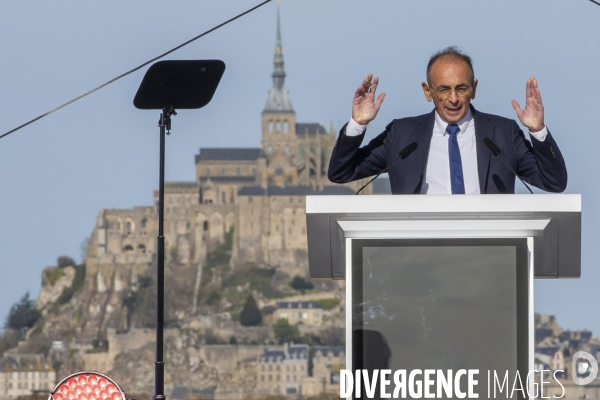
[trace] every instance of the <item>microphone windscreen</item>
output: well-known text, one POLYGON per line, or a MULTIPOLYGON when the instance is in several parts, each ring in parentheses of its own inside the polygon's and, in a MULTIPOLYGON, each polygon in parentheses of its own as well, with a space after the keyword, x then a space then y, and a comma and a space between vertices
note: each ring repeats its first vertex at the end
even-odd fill
POLYGON ((418 143, 416 142, 412 142, 399 152, 399 157, 400 159, 404 159, 410 155, 418 146, 418 143))
POLYGON ((487 138, 484 139, 484 144, 487 146, 491 153, 495 156, 497 156, 501 154, 501 151, 497 146, 491 139, 487 138))

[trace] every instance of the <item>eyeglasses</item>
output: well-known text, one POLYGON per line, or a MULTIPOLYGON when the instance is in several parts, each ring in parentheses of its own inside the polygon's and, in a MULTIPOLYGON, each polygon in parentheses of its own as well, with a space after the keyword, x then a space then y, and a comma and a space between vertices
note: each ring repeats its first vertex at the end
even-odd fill
POLYGON ((455 88, 451 88, 447 86, 443 86, 436 89, 435 90, 436 95, 440 98, 444 99, 449 97, 453 91, 455 92, 458 97, 466 97, 470 95, 472 87, 470 86, 459 86, 455 88))

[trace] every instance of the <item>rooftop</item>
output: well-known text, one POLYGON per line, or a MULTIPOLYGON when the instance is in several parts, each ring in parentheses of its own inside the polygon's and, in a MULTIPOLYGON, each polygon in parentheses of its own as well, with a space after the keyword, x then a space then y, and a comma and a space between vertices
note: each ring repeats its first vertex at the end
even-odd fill
POLYGON ((195 162, 196 164, 202 161, 253 161, 259 158, 265 157, 262 149, 258 148, 201 148, 200 153, 195 156, 195 162))
POLYGON ((209 176, 207 177, 200 177, 200 182, 205 182, 210 179, 213 182, 224 182, 222 183, 231 182, 253 182, 257 179, 253 176, 209 176))
POLYGON ((284 348, 265 348, 263 352, 260 357, 260 363, 277 363, 286 361, 303 360, 308 360, 308 345, 300 344, 298 345, 292 344, 284 346, 284 348), (287 356, 286 353, 286 346, 287 346, 287 356))
POLYGON ((287 112, 294 113, 290 98, 289 93, 282 81, 281 87, 273 85, 269 92, 268 98, 263 112, 287 112))
POLYGON ((328 356, 330 353, 333 357, 337 357, 341 355, 341 354, 345 354, 345 346, 320 346, 314 348, 315 352, 315 356, 316 355, 320 352, 322 356, 328 356))
POLYGON ((15 354, 13 355, 4 355, 0 361, 0 371, 52 371, 53 369, 45 360, 43 355, 39 354, 15 354))
POLYGON ((323 134, 327 134, 326 130, 321 124, 317 123, 296 123, 296 135, 310 135, 323 134))
POLYGON ((238 196, 296 196, 319 195, 353 195, 354 191, 348 187, 342 186, 327 186, 321 191, 316 190, 309 186, 292 186, 286 187, 270 186, 266 189, 259 186, 250 186, 241 188, 238 192, 238 196))
POLYGON ((300 302, 302 301, 297 301, 295 302, 277 302, 276 304, 276 308, 281 309, 307 309, 312 308, 319 309, 323 308, 316 302, 312 301, 300 302))

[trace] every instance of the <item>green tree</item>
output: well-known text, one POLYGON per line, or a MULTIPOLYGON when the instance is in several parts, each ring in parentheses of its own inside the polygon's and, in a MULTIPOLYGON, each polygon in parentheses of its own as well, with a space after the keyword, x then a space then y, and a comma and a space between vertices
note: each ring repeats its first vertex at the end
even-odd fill
POLYGON ((153 278, 149 276, 141 275, 137 279, 135 290, 132 288, 123 299, 123 304, 128 310, 127 314, 128 326, 131 327, 136 326, 146 328, 156 328, 156 287, 153 278))
POLYGON ((71 257, 64 255, 62 255, 57 258, 57 264, 58 268, 64 268, 68 266, 74 266, 77 264, 76 263, 71 257))
POLYGON ((273 326, 275 338, 277 339, 279 344, 282 344, 286 342, 295 342, 300 339, 300 335, 297 327, 290 325, 288 321, 282 318, 277 321, 273 326))
POLYGON ((244 326, 255 326, 259 324, 262 320, 262 315, 251 293, 248 297, 240 315, 240 323, 244 326))
POLYGON ((344 328, 334 326, 330 326, 321 330, 319 334, 322 344, 328 346, 340 346, 345 344, 345 332, 344 328))
POLYGON ((178 250, 177 246, 174 246, 170 248, 170 256, 172 261, 176 261, 178 257, 178 250))
POLYGON ((291 287, 297 290, 301 291, 302 294, 304 294, 305 290, 310 290, 314 288, 313 284, 310 280, 306 280, 303 278, 299 276, 295 276, 290 284, 291 287))
POLYGON ((221 339, 219 335, 214 333, 212 329, 207 329, 207 330, 204 336, 206 346, 207 345, 215 345, 224 344, 225 342, 221 339))
POLYGON ((206 302, 209 305, 218 305, 222 298, 222 297, 221 293, 217 290, 216 290, 214 291, 213 291, 209 294, 207 299, 206 302))
POLYGON ((58 360, 57 360, 53 362, 53 368, 55 371, 57 375, 58 375, 62 367, 63 362, 58 360))
POLYGON ((22 332, 34 326, 40 316, 40 312, 35 307, 35 303, 29 296, 29 292, 27 292, 18 303, 13 304, 5 322, 5 328, 12 329, 22 332))

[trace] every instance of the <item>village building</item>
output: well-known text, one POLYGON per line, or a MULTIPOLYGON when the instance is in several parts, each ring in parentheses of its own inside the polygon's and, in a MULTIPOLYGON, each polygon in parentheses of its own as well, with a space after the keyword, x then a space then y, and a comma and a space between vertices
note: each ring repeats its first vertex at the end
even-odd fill
POLYGON ((307 345, 286 344, 282 347, 269 347, 265 349, 258 359, 257 367, 258 371, 257 393, 275 395, 289 395, 298 396, 302 394, 302 382, 308 375, 308 365, 309 349, 307 345))
POLYGON ((28 396, 35 392, 42 392, 49 393, 54 387, 56 383, 56 374, 52 366, 48 364, 43 355, 39 354, 5 354, 0 361, 0 400, 9 400, 14 399, 20 396, 28 396))
POLYGON ((344 346, 320 346, 313 348, 312 355, 312 376, 303 382, 304 394, 308 396, 316 396, 322 394, 340 394, 340 371, 346 368, 346 351, 344 346))
POLYGON ((323 310, 319 303, 312 301, 291 301, 287 302, 280 302, 276 303, 274 315, 274 323, 280 319, 286 319, 292 326, 301 323, 311 326, 318 326, 322 325, 323 319, 323 310))

